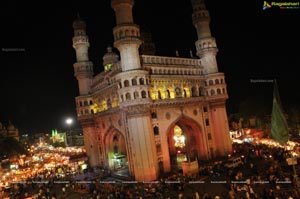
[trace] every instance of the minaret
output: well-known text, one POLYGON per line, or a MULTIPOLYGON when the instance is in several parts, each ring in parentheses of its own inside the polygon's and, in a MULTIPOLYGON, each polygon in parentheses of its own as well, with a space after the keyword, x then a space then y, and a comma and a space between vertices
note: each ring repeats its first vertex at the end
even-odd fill
POLYGON ((119 82, 118 92, 120 102, 120 106, 123 112, 123 116, 128 126, 125 130, 127 144, 126 144, 129 166, 129 172, 137 181, 145 181, 156 180, 158 176, 158 164, 155 141, 150 111, 151 99, 149 95, 150 85, 149 76, 149 72, 143 69, 142 70, 139 52, 139 47, 141 43, 139 26, 135 25, 133 20, 132 9, 134 4, 134 0, 112 0, 111 5, 115 12, 116 18, 116 26, 113 30, 114 40, 114 46, 120 51, 121 64, 122 72, 116 75, 116 81, 119 82))
POLYGON ((143 43, 140 39, 140 31, 138 26, 133 22, 132 9, 134 3, 133 0, 112 0, 111 5, 115 12, 116 18, 116 22, 117 26, 113 29, 114 41, 114 46, 119 50, 121 58, 121 63, 122 71, 127 71, 135 69, 140 69, 141 65, 139 55, 139 46, 143 43))
POLYGON ((88 36, 86 34, 86 25, 84 21, 78 15, 76 20, 73 22, 74 36, 72 40, 73 42, 73 47, 76 52, 76 60, 77 62, 73 64, 74 70, 74 76, 77 78, 79 87, 79 96, 76 97, 77 105, 77 109, 78 119, 81 125, 83 132, 85 149, 87 154, 89 158, 89 163, 91 167, 99 166, 100 162, 100 153, 97 146, 98 144, 95 138, 95 128, 93 116, 90 105, 92 101, 91 90, 91 86, 93 78, 93 63, 90 61, 88 56, 89 40, 88 36), (81 105, 78 101, 82 101, 86 102, 81 105), (81 114, 79 110, 82 110, 81 114), (83 113, 83 111, 87 111, 83 113))
POLYGON ((198 40, 195 43, 197 51, 197 55, 201 58, 203 67, 204 65, 204 74, 218 73, 218 68, 216 59, 216 55, 218 51, 216 43, 215 38, 211 36, 210 25, 210 18, 208 10, 206 8, 204 0, 191 0, 193 8, 193 13, 192 17, 193 19, 193 23, 197 31, 198 40))
POLYGON ((81 96, 86 95, 90 93, 90 87, 92 82, 93 74, 93 63, 90 61, 88 56, 89 40, 88 36, 86 34, 86 26, 85 22, 81 19, 79 15, 78 15, 76 20, 73 23, 74 34, 73 41, 73 48, 75 49, 76 53, 76 58, 77 62, 73 64, 74 70, 74 74, 78 81, 79 87, 79 92, 81 96))
POLYGON ((218 71, 216 56, 218 51, 215 39, 211 34, 210 27, 210 18, 208 10, 206 8, 204 0, 191 0, 193 8, 193 23, 196 28, 197 32, 198 39, 195 43, 197 51, 197 55, 201 58, 201 64, 204 68, 204 76, 206 95, 205 103, 208 105, 208 114, 206 114, 204 119, 207 121, 206 127, 207 131, 206 133, 212 135, 212 139, 207 142, 211 151, 210 156, 226 156, 232 152, 232 147, 231 140, 229 134, 229 127, 226 109, 226 101, 228 98, 227 91, 224 74, 218 71), (212 149, 217 149, 215 151, 212 149))

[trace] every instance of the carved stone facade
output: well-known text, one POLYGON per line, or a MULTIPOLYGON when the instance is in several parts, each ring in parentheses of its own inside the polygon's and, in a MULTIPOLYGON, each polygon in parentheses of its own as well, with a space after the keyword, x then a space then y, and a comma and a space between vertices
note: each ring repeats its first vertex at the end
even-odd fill
POLYGON ((134 24, 132 14, 133 0, 112 0, 112 6, 116 14, 117 25, 113 31, 115 41, 114 46, 120 51, 120 62, 117 55, 108 47, 108 52, 104 57, 104 71, 94 76, 91 69, 92 63, 82 58, 87 52, 89 46, 84 23, 81 19, 77 19, 73 25, 75 33, 73 40, 73 45, 77 53, 77 61, 74 65, 75 75, 79 81, 80 96, 76 97, 76 106, 78 119, 82 124, 84 136, 84 142, 91 166, 98 166, 113 169, 128 167, 130 175, 137 180, 155 180, 162 173, 171 171, 178 152, 174 138, 178 128, 185 138, 184 154, 190 159, 208 159, 218 156, 225 156, 232 152, 225 102, 228 98, 224 74, 218 71, 215 58, 217 51, 215 40, 210 34, 209 25, 209 15, 202 0, 192 0, 194 9, 193 22, 197 30, 199 40, 195 42, 197 49, 197 54, 200 58, 165 57, 152 55, 139 55, 139 47, 141 43, 138 26, 134 24), (199 13, 202 9, 205 18, 199 13), (205 32, 206 39, 201 38, 205 32))

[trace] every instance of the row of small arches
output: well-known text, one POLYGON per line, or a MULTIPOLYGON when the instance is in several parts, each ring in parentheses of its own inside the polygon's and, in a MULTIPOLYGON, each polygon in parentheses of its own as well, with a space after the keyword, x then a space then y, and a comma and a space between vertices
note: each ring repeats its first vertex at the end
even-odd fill
POLYGON ((207 48, 209 48, 214 47, 211 42, 205 43, 207 42, 203 42, 203 43, 199 45, 200 49, 207 48))
POLYGON ((147 92, 143 90, 143 91, 140 92, 136 91, 132 92, 134 93, 128 92, 124 95, 121 95, 121 100, 122 102, 131 100, 132 99, 145 98, 149 98, 149 92, 147 92))
POLYGON ((80 107, 85 106, 92 105, 93 103, 93 101, 91 100, 88 101, 86 100, 82 101, 79 101, 79 104, 78 104, 80 107))
POLYGON ((203 75, 203 71, 195 70, 191 71, 193 70, 175 70, 167 69, 169 70, 165 69, 152 69, 152 74, 168 74, 183 75, 203 75))
POLYGON ((172 65, 190 65, 194 66, 201 65, 201 60, 196 59, 181 59, 175 58, 163 57, 159 57, 145 56, 144 55, 143 60, 144 63, 155 64, 172 65))
POLYGON ((144 78, 138 78, 140 79, 134 78, 132 79, 130 80, 132 81, 126 80, 123 81, 123 86, 121 82, 119 82, 119 88, 132 86, 139 85, 145 85, 145 82, 147 86, 148 83, 148 79, 146 79, 146 83, 144 78))
POLYGON ((89 110, 90 109, 84 109, 86 110, 81 110, 80 112, 80 116, 92 114, 94 114, 94 110, 93 109, 89 110))
POLYGON ((224 83, 224 79, 217 79, 213 80, 205 81, 205 86, 209 86, 217 84, 223 84, 224 83))
POLYGON ((200 4, 200 5, 197 6, 193 6, 194 11, 201 11, 206 10, 205 6, 204 6, 200 4))
POLYGON ((201 11, 199 12, 194 12, 193 18, 194 16, 194 18, 203 17, 209 17, 209 15, 207 11, 201 11))
POLYGON ((208 96, 210 93, 210 96, 222 94, 226 94, 226 89, 224 88, 220 89, 220 88, 216 89, 211 89, 210 92, 208 90, 206 93, 208 96))
POLYGON ((131 30, 126 29, 125 31, 121 30, 117 32, 114 33, 114 39, 116 40, 121 39, 125 37, 140 37, 140 34, 138 29, 136 30, 133 29, 131 30))

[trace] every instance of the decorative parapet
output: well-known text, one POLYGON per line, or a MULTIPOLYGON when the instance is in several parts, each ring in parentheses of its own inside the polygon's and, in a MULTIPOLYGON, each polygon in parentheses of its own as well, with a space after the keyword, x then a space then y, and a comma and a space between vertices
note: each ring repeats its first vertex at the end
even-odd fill
POLYGON ((157 100, 153 101, 152 105, 153 109, 155 107, 164 106, 168 106, 172 107, 180 105, 191 104, 198 104, 200 102, 204 101, 205 97, 201 96, 202 97, 185 98, 177 98, 173 99, 157 100))
POLYGON ((143 65, 144 64, 163 65, 172 65, 183 66, 187 66, 192 67, 190 66, 199 67, 203 65, 201 65, 201 61, 200 59, 186 58, 173 57, 155 56, 147 55, 143 55, 141 56, 142 60, 143 65))

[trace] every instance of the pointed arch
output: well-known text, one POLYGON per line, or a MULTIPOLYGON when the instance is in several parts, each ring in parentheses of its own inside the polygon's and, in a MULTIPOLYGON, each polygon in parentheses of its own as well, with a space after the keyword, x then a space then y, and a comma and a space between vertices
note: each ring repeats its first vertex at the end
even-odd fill
POLYGON ((204 132, 200 125, 193 119, 184 115, 183 115, 181 116, 180 116, 172 122, 169 126, 167 131, 168 143, 170 157, 176 155, 176 149, 174 146, 174 126, 178 126, 182 129, 183 133, 183 134, 186 138, 186 151, 187 155, 191 158, 207 159, 208 157, 208 153, 207 144, 204 132))
POLYGON ((103 140, 103 150, 105 154, 101 154, 106 158, 106 166, 112 169, 116 169, 122 166, 126 166, 127 162, 127 149, 126 142, 124 134, 115 127, 111 125, 104 135, 103 140))

